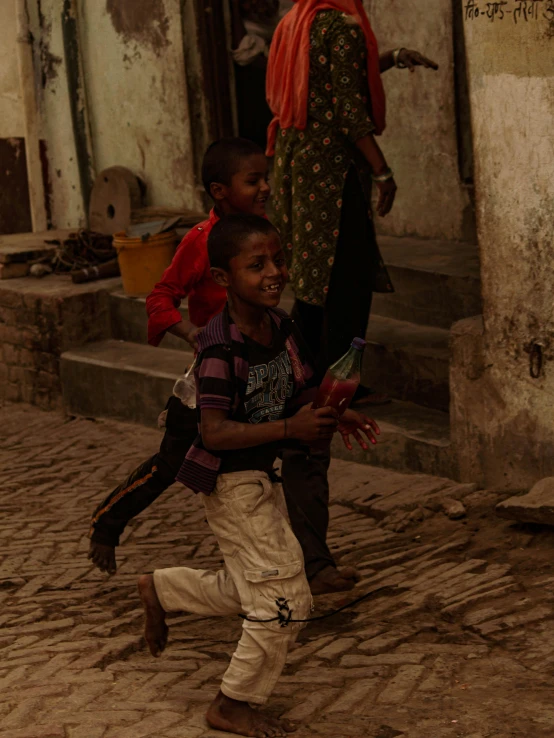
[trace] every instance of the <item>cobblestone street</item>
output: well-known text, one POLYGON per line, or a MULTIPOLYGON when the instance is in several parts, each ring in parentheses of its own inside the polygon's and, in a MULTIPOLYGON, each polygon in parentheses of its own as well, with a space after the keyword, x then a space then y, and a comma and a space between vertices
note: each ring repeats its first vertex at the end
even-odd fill
MULTIPOLYGON (((315 616, 375 588, 375 596, 335 616, 309 624, 302 632, 270 704, 270 711, 301 721, 298 736, 332 736, 338 738, 532 738, 554 736, 554 621, 554 534, 538 527, 517 526, 496 517, 493 506, 510 495, 421 475, 411 475, 335 460, 332 466, 331 545, 340 562, 357 565, 364 577, 352 595, 317 598, 315 616)), ((137 574, 168 566, 217 567, 220 554, 205 522, 201 500, 176 484, 130 526, 118 551, 118 572, 112 579, 96 571, 87 559, 89 517, 94 505, 140 461, 158 448, 160 433, 139 426, 72 418, 21 405, 0 408, 0 464, 2 471, 0 538, 0 735, 4 738, 202 738, 227 735, 209 730, 203 716, 234 649, 241 627, 240 619, 206 619, 185 614, 170 617, 169 647, 157 661, 147 652, 142 635, 142 614, 136 589, 137 574)))

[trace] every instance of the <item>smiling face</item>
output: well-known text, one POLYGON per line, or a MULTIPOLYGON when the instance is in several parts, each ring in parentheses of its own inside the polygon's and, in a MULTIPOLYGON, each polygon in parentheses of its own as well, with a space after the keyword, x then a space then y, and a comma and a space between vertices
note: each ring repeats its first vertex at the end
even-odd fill
POLYGON ((232 175, 229 185, 214 182, 211 186, 211 193, 222 215, 237 214, 249 214, 265 216, 265 207, 270 194, 270 186, 268 180, 268 165, 267 158, 262 154, 255 154, 242 160, 238 171, 232 175))
POLYGON ((277 233, 266 234, 260 233, 249 235, 241 244, 239 253, 230 259, 228 271, 217 269, 213 270, 214 278, 218 283, 227 288, 232 303, 236 306, 241 304, 264 309, 277 306, 287 281, 288 277, 284 253, 277 233))

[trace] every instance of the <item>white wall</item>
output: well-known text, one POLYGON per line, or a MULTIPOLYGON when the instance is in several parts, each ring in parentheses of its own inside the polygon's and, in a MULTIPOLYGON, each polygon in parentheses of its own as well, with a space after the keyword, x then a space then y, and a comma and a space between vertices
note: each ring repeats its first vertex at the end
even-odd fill
POLYGON ((196 204, 192 148, 184 64, 179 0, 118 0, 112 3, 93 0, 81 0, 84 65, 96 165, 98 170, 115 165, 123 165, 138 173, 147 183, 149 204, 177 207, 196 204))
POLYGON ((387 96, 388 118, 387 129, 379 141, 390 165, 395 172, 398 189, 397 198, 392 212, 384 219, 378 219, 379 230, 390 235, 416 235, 426 238, 464 240, 471 217, 469 196, 459 179, 454 86, 452 0, 364 0, 382 52, 402 46, 415 49, 439 63, 440 71, 418 69, 413 75, 406 70, 389 70, 383 78, 387 96))

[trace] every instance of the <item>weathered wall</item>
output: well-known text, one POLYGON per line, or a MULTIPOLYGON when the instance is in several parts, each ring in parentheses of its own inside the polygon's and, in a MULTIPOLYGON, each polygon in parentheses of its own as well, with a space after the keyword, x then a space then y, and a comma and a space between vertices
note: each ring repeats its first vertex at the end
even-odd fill
POLYGON ((21 401, 35 404, 44 409, 62 409, 62 402, 59 369, 60 355, 69 348, 110 337, 110 327, 107 290, 114 288, 113 280, 103 280, 90 284, 74 285, 63 276, 51 276, 44 280, 16 279, 0 281, 0 400, 21 401))
POLYGON ((387 95, 388 117, 387 130, 379 140, 395 175, 399 189, 393 211, 378 223, 380 230, 388 235, 416 235, 426 238, 468 240, 473 239, 473 219, 469 196, 459 177, 453 56, 454 50, 452 0, 389 0, 383 2, 364 0, 382 51, 403 46, 418 50, 440 64, 439 72, 419 69, 413 74, 403 70, 390 70, 383 77, 387 95))
POLYGON ((0 118, 0 138, 20 137, 23 132, 23 114, 19 89, 19 80, 16 47, 16 27, 15 2, 7 2, 2 4, 2 23, 0 33, 0 103, 2 114, 0 118))
POLYGON ((0 233, 10 233, 29 228, 31 223, 30 210, 28 197, 25 155, 23 112, 19 87, 19 78, 17 56, 15 1, 2 5, 2 24, 0 30, 0 233))
MULTIPOLYGON (((193 157, 194 137, 191 132, 185 74, 181 12, 183 0, 78 0, 81 48, 96 171, 115 165, 126 166, 141 176, 148 185, 147 204, 175 207, 186 205, 197 207, 200 203, 195 181, 193 157)), ((85 224, 86 216, 80 182, 71 116, 61 18, 64 5, 60 0, 27 0, 33 37, 41 131, 48 167, 51 219, 54 227, 63 228, 85 224)), ((0 31, 0 138, 14 139, 14 160, 18 152, 24 154, 21 139, 23 127, 16 53, 15 3, 6 1, 2 6, 2 27, 0 31)), ((4 186, 4 193, 12 188, 4 186)))
POLYGON ((554 0, 508 1, 490 6, 492 11, 475 13, 475 4, 468 3, 465 24, 469 69, 474 142, 478 229, 484 309, 483 330, 455 325, 453 333, 454 358, 452 376, 454 439, 465 462, 466 477, 480 475, 485 483, 519 487, 554 473, 554 303, 551 290, 554 283, 554 24, 554 0), (544 359, 539 367, 539 351, 544 359))
POLYGON ((194 174, 193 145, 190 126, 184 60, 180 0, 81 0, 82 35, 85 75, 97 171, 118 164, 128 167, 139 174, 148 184, 148 204, 177 207, 185 204, 194 205, 197 197, 194 174))
POLYGON ((27 0, 34 45, 37 93, 37 99, 42 136, 45 141, 49 180, 45 186, 50 195, 51 222, 55 228, 68 228, 85 225, 85 214, 80 185, 71 119, 61 25, 62 3, 58 0, 27 0))

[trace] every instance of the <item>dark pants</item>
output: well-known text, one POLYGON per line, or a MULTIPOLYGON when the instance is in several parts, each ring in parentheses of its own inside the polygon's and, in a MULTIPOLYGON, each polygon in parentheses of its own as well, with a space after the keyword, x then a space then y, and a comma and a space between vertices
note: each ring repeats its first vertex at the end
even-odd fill
POLYGON ((316 357, 319 371, 323 374, 327 368, 347 352, 354 337, 365 338, 372 300, 372 275, 375 267, 376 251, 376 242, 373 224, 368 215, 368 205, 354 168, 349 171, 345 184, 339 234, 325 307, 311 305, 296 299, 291 313, 312 353, 316 357))
POLYGON ((303 550, 306 574, 309 580, 326 566, 336 566, 326 542, 329 519, 328 505, 329 501, 329 488, 327 474, 330 462, 330 451, 313 451, 309 454, 301 450, 284 450, 282 458, 282 483, 292 528, 303 550))
POLYGON ((92 530, 91 537, 93 541, 113 546, 119 545, 119 539, 129 521, 153 503, 168 487, 172 485, 188 451, 198 433, 197 416, 196 411, 185 407, 177 397, 171 397, 166 406, 167 413, 166 428, 158 453, 139 465, 124 482, 113 490, 96 509, 92 517, 92 530))
MULTIPOLYGON (((372 301, 372 277, 376 256, 376 243, 373 224, 368 215, 367 203, 356 172, 351 168, 345 183, 339 237, 325 307, 313 306, 297 299, 291 312, 322 374, 347 351, 354 337, 365 337, 372 301)), ((292 526, 303 547, 308 578, 326 565, 334 563, 326 541, 329 518, 328 511, 329 491, 327 475, 331 454, 323 452, 286 451, 283 456, 283 484, 292 526)))

